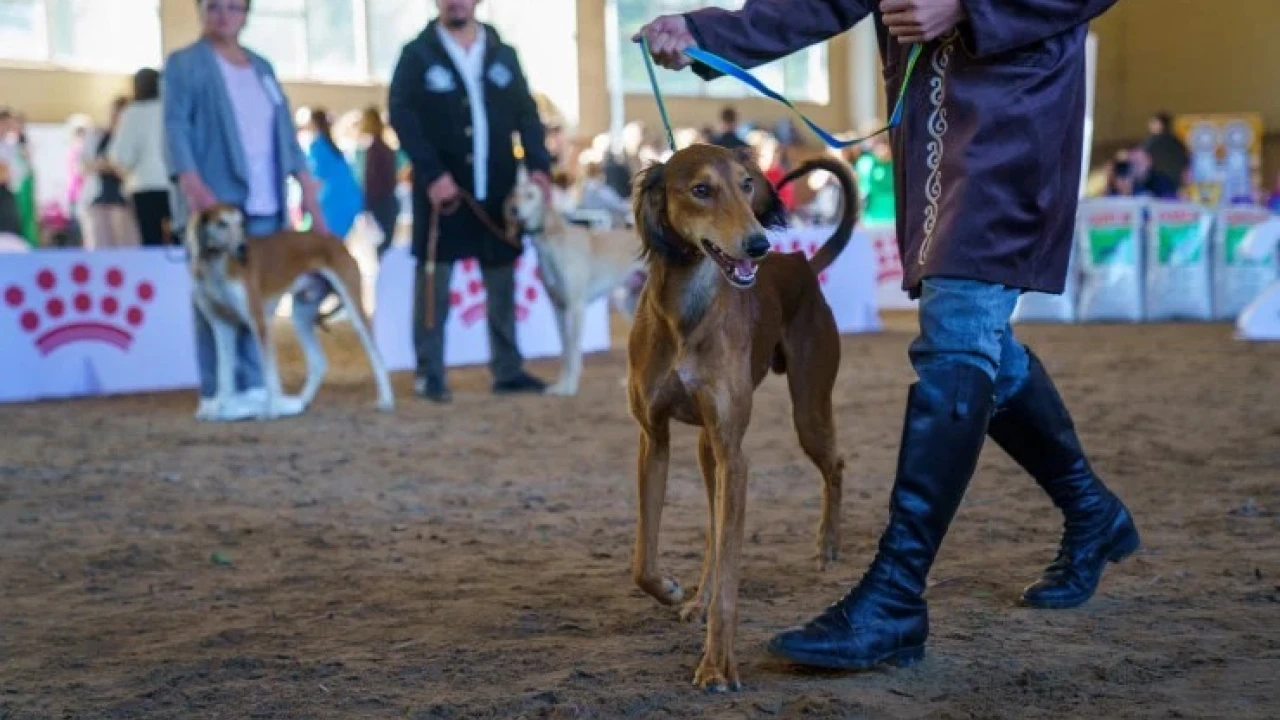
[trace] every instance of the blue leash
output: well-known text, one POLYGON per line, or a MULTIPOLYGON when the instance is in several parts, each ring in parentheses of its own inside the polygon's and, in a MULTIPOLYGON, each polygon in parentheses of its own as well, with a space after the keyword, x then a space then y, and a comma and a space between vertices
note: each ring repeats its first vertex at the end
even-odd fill
MULTIPOLYGON (((718 72, 735 78, 764 95, 785 105, 832 149, 843 149, 856 145, 898 126, 902 121, 907 87, 923 48, 919 43, 911 46, 903 79, 894 108, 886 126, 866 136, 847 140, 840 140, 811 120, 783 95, 771 89, 743 68, 713 53, 695 47, 687 49, 685 53, 689 58, 718 72)), ((676 151, 674 135, 654 69, 648 39, 642 36, 640 44, 651 86, 671 148, 676 151)))

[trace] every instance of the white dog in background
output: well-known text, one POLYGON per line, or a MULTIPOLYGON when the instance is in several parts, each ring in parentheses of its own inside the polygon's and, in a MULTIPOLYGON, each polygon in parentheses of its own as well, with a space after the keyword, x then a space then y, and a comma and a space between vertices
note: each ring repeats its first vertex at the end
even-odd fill
POLYGON ((609 295, 634 273, 644 267, 639 256, 639 244, 631 228, 595 229, 569 223, 556 207, 548 207, 540 189, 530 181, 525 170, 520 168, 511 210, 533 243, 537 255, 543 283, 554 308, 562 344, 562 365, 558 381, 546 389, 546 394, 572 396, 578 392, 582 369, 582 334, 587 305, 609 295))

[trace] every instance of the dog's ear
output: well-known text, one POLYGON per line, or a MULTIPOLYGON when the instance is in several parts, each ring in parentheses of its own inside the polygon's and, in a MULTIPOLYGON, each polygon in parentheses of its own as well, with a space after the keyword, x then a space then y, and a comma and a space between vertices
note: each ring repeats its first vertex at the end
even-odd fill
POLYGON ((749 146, 735 150, 736 157, 752 177, 754 181, 753 211, 758 221, 767 229, 784 228, 787 223, 787 212, 777 192, 760 168, 754 149, 749 146))
POLYGON ((664 164, 656 163, 639 172, 633 184, 633 210, 636 226, 642 245, 642 254, 646 259, 654 255, 668 261, 680 261, 686 256, 681 241, 671 226, 667 212, 664 164))

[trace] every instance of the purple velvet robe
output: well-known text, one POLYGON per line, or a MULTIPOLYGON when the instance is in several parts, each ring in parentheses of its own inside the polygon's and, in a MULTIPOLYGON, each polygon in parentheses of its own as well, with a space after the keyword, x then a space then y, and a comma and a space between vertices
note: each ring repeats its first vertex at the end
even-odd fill
MULTIPOLYGON (((916 296, 923 277, 938 276, 967 278, 1053 294, 1063 292, 1073 236, 1081 170, 1086 82, 1084 49, 1088 23, 1117 0, 960 0, 970 16, 954 32, 925 46, 908 87, 902 124, 890 133, 894 162, 898 242, 904 270, 903 288, 916 296)), ((870 14, 874 14, 889 102, 893 102, 902 83, 909 49, 887 34, 875 0, 748 0, 740 11, 707 8, 686 15, 699 46, 750 69, 840 34, 870 14)), ((708 80, 716 75, 700 64, 693 69, 708 80)))

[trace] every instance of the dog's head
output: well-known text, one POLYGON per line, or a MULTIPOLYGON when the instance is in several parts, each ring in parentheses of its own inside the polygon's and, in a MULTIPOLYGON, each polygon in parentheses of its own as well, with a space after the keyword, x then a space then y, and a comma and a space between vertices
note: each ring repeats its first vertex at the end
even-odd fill
POLYGON ((219 204, 210 207, 193 217, 189 225, 189 246, 194 255, 203 261, 221 256, 228 256, 243 260, 247 247, 243 213, 238 209, 229 205, 219 204))
POLYGON ((518 169, 516 185, 506 204, 505 210, 507 223, 516 223, 527 234, 538 234, 543 230, 545 218, 548 209, 541 188, 531 179, 527 170, 522 164, 518 169))
POLYGON ((754 284, 759 262, 771 250, 766 230, 786 225, 785 209, 749 150, 733 151, 712 145, 693 145, 677 152, 664 164, 651 165, 637 178, 633 194, 634 213, 646 256, 675 264, 688 264, 704 257, 714 262, 732 286, 746 289, 754 284))

